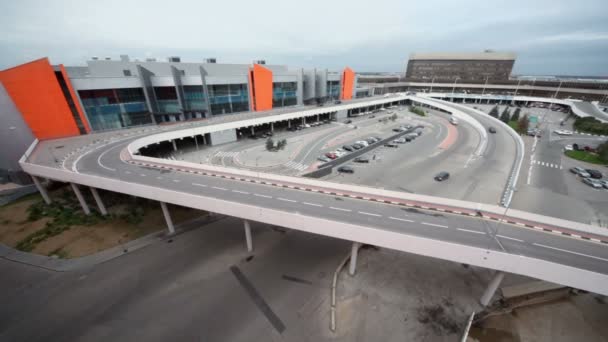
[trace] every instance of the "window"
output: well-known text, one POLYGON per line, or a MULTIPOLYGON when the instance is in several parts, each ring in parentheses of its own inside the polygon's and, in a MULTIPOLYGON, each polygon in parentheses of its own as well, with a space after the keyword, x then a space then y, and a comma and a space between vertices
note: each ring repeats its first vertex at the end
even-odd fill
POLYGON ((132 76, 131 71, 128 69, 124 69, 123 72, 124 76, 132 76))

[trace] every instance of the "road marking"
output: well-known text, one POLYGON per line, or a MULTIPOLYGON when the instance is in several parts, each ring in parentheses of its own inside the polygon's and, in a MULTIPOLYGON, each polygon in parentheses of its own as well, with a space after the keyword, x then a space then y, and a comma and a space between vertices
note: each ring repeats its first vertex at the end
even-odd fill
POLYGON ((272 198, 272 196, 265 195, 259 194, 254 194, 254 196, 265 198, 272 198))
POLYGON ((197 186, 202 187, 207 187, 207 185, 197 183, 193 183, 191 184, 197 186))
POLYGON ((382 215, 371 213, 359 211, 357 212, 363 215, 373 216, 375 217, 379 217, 382 215))
POLYGON ((181 181, 180 180, 174 179, 173 178, 173 182, 177 183, 181 181))
POLYGON ((161 180, 162 178, 163 177, 160 176, 156 177, 158 180, 161 180))
POLYGON ((306 202, 302 202, 303 204, 317 207, 322 207, 322 205, 313 203, 306 202))
POLYGON ((522 240, 506 236, 500 235, 497 234, 496 237, 497 237, 510 240, 521 242, 525 242, 522 240))
POLYGON ((226 191, 228 189, 225 188, 213 186, 212 188, 214 189, 226 191))
POLYGON ((247 195, 250 193, 248 192, 238 190, 230 190, 233 192, 247 195))
POLYGON ((348 209, 333 207, 329 207, 330 209, 342 211, 348 212, 352 212, 350 211, 352 210, 348 209))
POLYGON ((608 259, 603 258, 589 255, 572 251, 546 245, 535 243, 532 244, 534 245, 550 249, 556 250, 573 254, 587 257, 604 261, 608 261, 608 259))
POLYGON ((143 174, 140 174, 140 176, 145 177, 147 175, 143 174))
POLYGON ((389 219, 398 220, 398 221, 411 222, 415 222, 412 220, 405 219, 394 217, 389 217, 389 219))
MULTIPOLYGON (((107 167, 101 162, 101 158, 108 152, 114 148, 110 148, 99 155, 97 159, 98 164, 103 168, 112 171, 116 171, 116 169, 111 168, 107 167)), ((123 145, 118 145, 121 146, 123 145)))
POLYGON ((459 228, 456 229, 458 230, 471 233, 480 234, 485 235, 485 232, 482 232, 471 230, 459 228))
POLYGON ((283 201, 290 202, 294 203, 297 202, 297 201, 289 199, 279 197, 276 199, 283 201))
POLYGON ((129 171, 125 171, 126 174, 131 174, 131 172, 129 171))
POLYGON ((421 222, 421 224, 429 226, 437 227, 442 228, 448 228, 448 226, 444 225, 429 223, 425 222, 421 222))

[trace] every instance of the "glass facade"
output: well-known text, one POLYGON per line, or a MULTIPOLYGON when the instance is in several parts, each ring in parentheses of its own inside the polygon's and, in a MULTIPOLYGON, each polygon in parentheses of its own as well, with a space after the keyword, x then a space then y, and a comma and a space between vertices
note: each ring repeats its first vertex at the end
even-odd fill
POLYGON ((273 108, 289 106, 297 105, 297 93, 296 95, 297 87, 297 82, 277 82, 273 84, 273 108))
POLYGON ((340 93, 340 82, 338 81, 327 81, 327 97, 330 99, 339 99, 340 93))
POLYGON ((146 105, 144 93, 142 88, 121 88, 119 89, 83 90, 78 91, 80 97, 90 123, 93 130, 100 130, 115 129, 137 125, 152 123, 149 112, 146 105))
POLYGON ((160 113, 181 113, 179 102, 177 96, 177 92, 175 87, 172 86, 168 87, 153 87, 159 114, 160 113))
POLYGON ((205 98, 202 86, 192 85, 183 86, 185 110, 192 111, 198 111, 205 110, 206 108, 205 98))
POLYGON ((223 84, 219 85, 208 85, 208 91, 211 113, 214 115, 247 111, 249 110, 249 96, 247 86, 247 84, 223 84))

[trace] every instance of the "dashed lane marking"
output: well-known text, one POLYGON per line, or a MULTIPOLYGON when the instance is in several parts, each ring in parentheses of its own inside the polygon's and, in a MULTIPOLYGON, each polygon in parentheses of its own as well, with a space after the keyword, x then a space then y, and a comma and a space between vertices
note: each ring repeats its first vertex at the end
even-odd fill
POLYGON ((442 228, 448 228, 448 226, 444 225, 429 223, 425 222, 421 222, 421 224, 429 226, 437 227, 442 228))
POLYGON ((314 203, 306 202, 301 202, 306 205, 318 207, 322 207, 322 205, 314 203))
POLYGON ((278 197, 277 199, 282 201, 296 203, 297 201, 289 199, 278 197))
POLYGON ((575 255, 584 256, 586 257, 604 261, 608 261, 608 259, 590 255, 585 254, 572 251, 559 248, 541 244, 535 243, 532 244, 541 247, 555 250, 573 254, 575 255))
POLYGON ((228 190, 225 188, 213 186, 212 188, 215 189, 224 191, 228 190))
POLYGON ((370 216, 378 217, 382 216, 382 215, 366 212, 358 211, 359 214, 370 216))
POLYGON ((197 183, 193 183, 191 184, 197 186, 202 187, 207 187, 207 185, 197 183))
POLYGON ((230 190, 233 192, 247 195, 251 193, 243 191, 237 190, 230 190))
POLYGON ((457 228, 457 230, 458 230, 471 233, 480 234, 484 235, 486 233, 484 232, 483 232, 472 230, 465 229, 461 228, 457 228))
POLYGON ((353 210, 348 209, 333 207, 328 207, 331 209, 341 211, 350 212, 353 210))
POLYGON ((389 219, 401 221, 408 222, 415 222, 412 220, 406 219, 394 217, 389 217, 389 219))
POLYGON ((499 238, 511 240, 519 242, 524 242, 523 240, 515 238, 502 235, 498 235, 498 234, 495 236, 499 238))
POLYGON ((259 194, 254 194, 254 196, 265 198, 272 198, 272 196, 265 195, 259 194))

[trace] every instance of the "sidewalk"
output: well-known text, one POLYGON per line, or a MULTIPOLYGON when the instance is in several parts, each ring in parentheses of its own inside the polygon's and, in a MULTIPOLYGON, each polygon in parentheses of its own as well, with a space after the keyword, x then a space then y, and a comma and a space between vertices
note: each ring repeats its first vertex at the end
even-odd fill
POLYGON ((202 216, 184 223, 175 227, 177 232, 173 235, 168 235, 165 230, 158 231, 128 242, 91 255, 70 259, 62 259, 24 252, 12 248, 4 244, 0 243, 0 258, 45 269, 52 271, 61 272, 72 271, 94 266, 135 251, 157 242, 170 239, 174 236, 185 232, 217 221, 225 217, 214 215, 212 216, 202 216))

